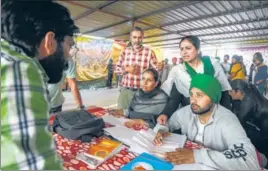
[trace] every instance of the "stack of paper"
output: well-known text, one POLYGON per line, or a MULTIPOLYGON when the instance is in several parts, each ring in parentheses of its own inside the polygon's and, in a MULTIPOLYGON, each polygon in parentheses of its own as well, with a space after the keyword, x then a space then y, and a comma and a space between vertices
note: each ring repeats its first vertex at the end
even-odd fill
POLYGON ((119 140, 125 144, 131 147, 131 146, 135 145, 132 139, 137 133, 137 131, 135 131, 126 127, 122 126, 117 126, 113 127, 107 128, 102 129, 106 132, 104 133, 110 135, 119 140))
POLYGON ((187 138, 186 137, 185 135, 173 134, 165 138, 164 137, 163 145, 159 147, 160 146, 154 146, 153 141, 156 135, 156 134, 152 129, 146 130, 136 131, 132 129, 130 129, 124 126, 124 122, 128 121, 128 119, 124 118, 117 118, 113 116, 109 115, 105 115, 103 118, 104 122, 108 122, 116 127, 104 128, 105 133, 117 139, 130 147, 130 149, 129 150, 135 153, 140 154, 144 152, 154 154, 159 156, 160 158, 163 153, 173 151, 177 148, 183 148, 187 138))
POLYGON ((147 152, 157 154, 163 154, 166 152, 176 151, 174 150, 177 148, 183 148, 187 138, 185 135, 173 134, 173 133, 167 137, 165 139, 164 137, 163 144, 160 146, 155 146, 153 143, 154 137, 155 139, 156 133, 151 129, 147 130, 149 131, 141 131, 132 138, 140 147, 147 150, 147 152))
POLYGON ((110 125, 119 126, 124 126, 124 123, 127 121, 129 121, 129 119, 121 117, 122 118, 118 118, 108 114, 105 115, 101 118, 105 121, 104 122, 112 124, 110 125))

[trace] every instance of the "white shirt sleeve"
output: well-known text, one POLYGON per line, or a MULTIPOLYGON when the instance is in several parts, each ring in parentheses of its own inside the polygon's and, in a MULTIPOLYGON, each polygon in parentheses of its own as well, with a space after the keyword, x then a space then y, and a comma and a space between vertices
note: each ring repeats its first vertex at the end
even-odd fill
POLYGON ((218 61, 213 61, 213 65, 215 72, 214 76, 217 78, 220 83, 222 87, 222 91, 227 91, 232 89, 230 85, 227 77, 221 65, 218 61))

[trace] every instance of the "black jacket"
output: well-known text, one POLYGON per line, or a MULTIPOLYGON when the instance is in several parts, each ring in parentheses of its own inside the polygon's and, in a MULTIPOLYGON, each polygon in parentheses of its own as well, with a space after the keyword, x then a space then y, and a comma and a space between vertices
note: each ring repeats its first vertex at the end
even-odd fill
POLYGON ((240 103, 238 112, 235 113, 238 117, 241 123, 255 147, 261 152, 264 153, 268 158, 268 100, 263 96, 259 93, 255 86, 251 84, 250 92, 246 93, 243 99, 240 103))

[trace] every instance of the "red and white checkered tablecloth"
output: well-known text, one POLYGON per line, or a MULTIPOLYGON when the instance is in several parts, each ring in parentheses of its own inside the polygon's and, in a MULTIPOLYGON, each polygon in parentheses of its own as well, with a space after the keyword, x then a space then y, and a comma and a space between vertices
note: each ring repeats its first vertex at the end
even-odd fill
MULTIPOLYGON (((59 156, 63 161, 63 166, 65 170, 119 170, 122 166, 126 164, 136 157, 137 156, 133 153, 128 151, 127 147, 120 151, 119 153, 112 157, 102 164, 95 169, 91 168, 85 163, 77 159, 76 158, 77 153, 87 151, 91 146, 92 145, 97 143, 101 138, 97 138, 93 139, 90 143, 82 143, 81 141, 75 140, 70 140, 61 136, 57 134, 52 135, 54 136, 56 144, 56 151, 59 156)), ((105 109, 95 107, 91 107, 87 110, 93 114, 100 117, 104 115, 106 113, 105 109)), ((201 148, 201 146, 195 143, 188 141, 187 141, 185 145, 186 148, 193 149, 197 149, 201 148)), ((132 129, 136 130, 145 129, 147 129, 146 128, 135 125, 132 129)), ((49 122, 51 125, 54 119, 54 116, 51 116, 49 122)), ((107 127, 111 126, 108 124, 106 124, 106 128, 107 127)))

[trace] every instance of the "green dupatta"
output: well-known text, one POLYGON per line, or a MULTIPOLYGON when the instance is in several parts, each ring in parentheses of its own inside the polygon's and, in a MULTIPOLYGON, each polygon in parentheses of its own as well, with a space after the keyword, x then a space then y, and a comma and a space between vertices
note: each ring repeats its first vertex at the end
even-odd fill
MULTIPOLYGON (((204 70, 204 74, 213 76, 214 78, 214 73, 215 71, 213 66, 209 57, 201 57, 201 61, 203 62, 204 70)), ((191 77, 191 78, 197 74, 197 73, 186 61, 185 63, 186 69, 189 74, 191 77)))

